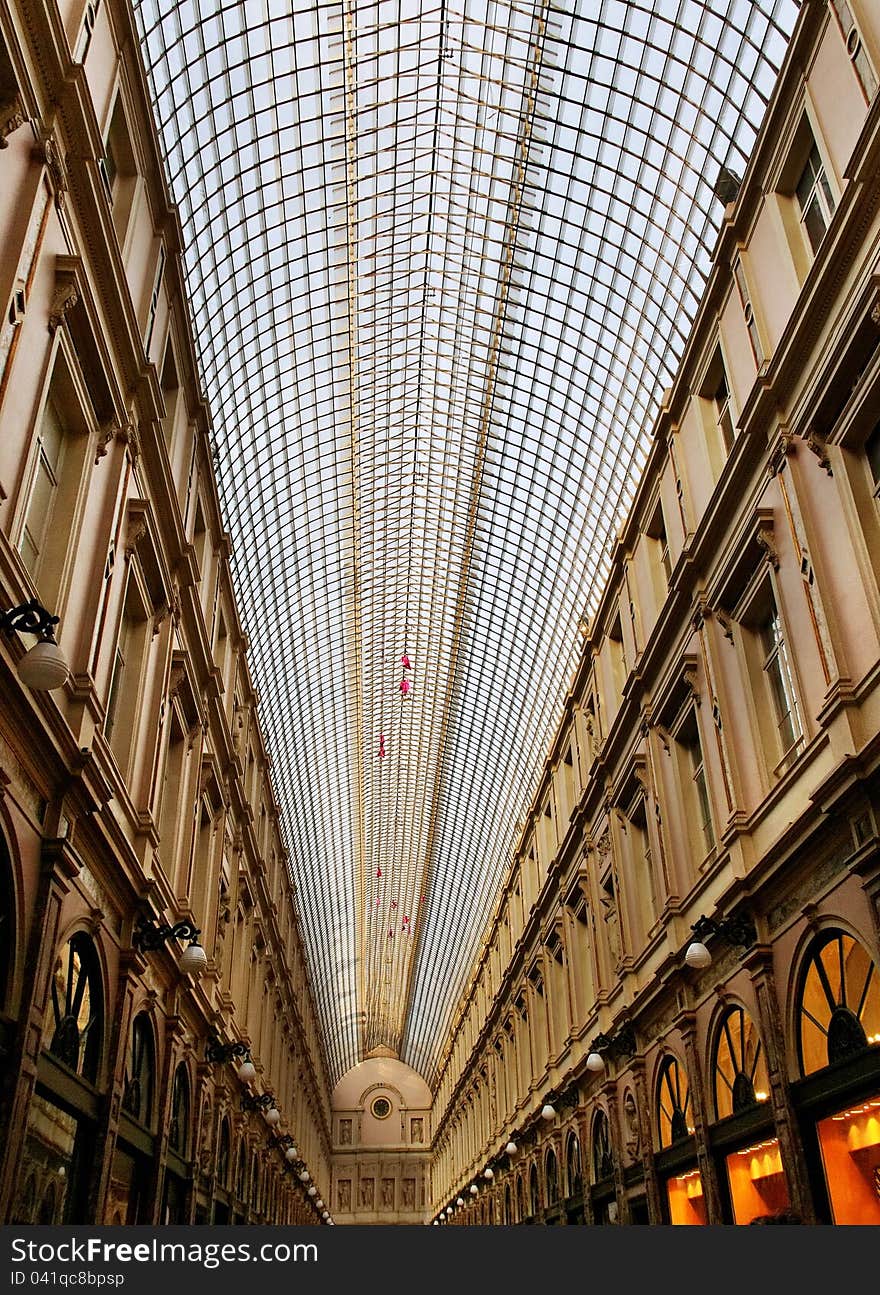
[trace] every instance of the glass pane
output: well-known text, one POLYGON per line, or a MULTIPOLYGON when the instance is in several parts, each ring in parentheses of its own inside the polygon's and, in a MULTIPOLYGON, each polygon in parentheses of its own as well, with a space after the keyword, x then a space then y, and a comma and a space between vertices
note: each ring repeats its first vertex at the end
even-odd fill
POLYGON ((770 1138, 729 1155, 725 1158, 735 1224, 748 1224, 756 1219, 777 1214, 790 1208, 790 1201, 781 1159, 778 1139, 770 1138))
POLYGON ((840 1225, 880 1225, 880 1092, 869 1099, 820 1122, 817 1126, 826 1181, 834 1223, 840 1225))

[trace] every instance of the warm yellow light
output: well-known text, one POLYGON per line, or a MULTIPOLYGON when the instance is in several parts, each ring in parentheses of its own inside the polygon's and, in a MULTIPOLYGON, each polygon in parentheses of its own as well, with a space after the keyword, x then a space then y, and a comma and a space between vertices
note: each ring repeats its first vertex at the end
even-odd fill
POLYGON ((755 1092, 755 1097, 758 1102, 763 1102, 767 1101, 769 1094, 765 1091, 759 1090, 755 1092))

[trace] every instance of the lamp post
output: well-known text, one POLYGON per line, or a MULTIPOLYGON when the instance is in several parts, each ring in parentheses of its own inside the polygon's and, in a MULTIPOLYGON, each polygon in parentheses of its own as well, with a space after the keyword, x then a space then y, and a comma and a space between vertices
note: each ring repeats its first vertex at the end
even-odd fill
POLYGON ((35 599, 0 613, 0 630, 8 634, 23 632, 38 635, 38 642, 20 658, 16 668, 20 678, 29 688, 39 691, 57 689, 64 684, 69 674, 67 662, 55 640, 54 629, 60 618, 50 613, 35 599))
POLYGON ((181 972, 198 975, 207 967, 207 957, 198 939, 200 928, 196 928, 191 921, 186 920, 173 924, 164 924, 158 925, 152 916, 141 916, 133 935, 133 947, 142 952, 152 952, 162 947, 171 939, 187 939, 191 942, 179 957, 178 966, 181 972))

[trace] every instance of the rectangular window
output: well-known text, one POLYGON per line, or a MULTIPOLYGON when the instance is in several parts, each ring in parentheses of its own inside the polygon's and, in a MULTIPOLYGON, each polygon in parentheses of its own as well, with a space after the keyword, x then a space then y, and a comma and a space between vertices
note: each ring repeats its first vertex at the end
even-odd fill
POLYGON ((730 394, 726 374, 722 367, 717 384, 712 395, 712 399, 715 411, 715 420, 725 449, 728 454, 733 446, 734 436, 734 428, 730 405, 730 394))
POLYGON ((868 102, 872 101, 877 89, 878 83, 873 67, 852 14, 848 0, 831 0, 831 6, 837 19, 850 58, 854 66, 858 80, 868 102))
POLYGON ((792 671, 780 617, 771 593, 769 597, 770 604, 759 630, 764 655, 763 668, 774 712, 781 753, 783 758, 800 739, 802 733, 792 671))
POLYGON ((701 741, 696 712, 692 706, 684 721, 679 727, 675 736, 682 754, 680 768, 692 844, 701 860, 715 847, 715 837, 701 741))
POLYGON ((744 271, 741 260, 738 256, 733 263, 733 272, 739 295, 752 349, 756 364, 760 367, 764 360, 764 356, 744 271))
POLYGON ((26 504, 17 543, 22 560, 44 604, 54 609, 60 597, 70 554, 74 549, 90 430, 84 414, 79 390, 63 352, 58 351, 36 435, 26 493, 26 504))
POLYGON ((646 528, 646 535, 654 541, 654 553, 657 571, 661 574, 664 588, 668 590, 671 583, 672 569, 668 538, 661 504, 658 502, 650 521, 646 528))
POLYGON ((835 203, 818 149, 814 141, 797 183, 795 192, 803 226, 808 240, 814 253, 818 250, 835 209, 835 203))
POLYGON ((144 344, 145 353, 149 355, 160 295, 163 278, 165 259, 165 247, 160 245, 157 270, 148 312, 147 326, 144 344))
POLYGON ((134 579, 129 576, 114 656, 104 723, 104 733, 123 775, 127 774, 136 743, 136 723, 140 708, 145 663, 150 639, 146 606, 134 579))
POLYGON ((873 482, 875 495, 880 495, 880 424, 879 422, 867 439, 865 446, 865 454, 873 482))
POLYGON ((117 93, 105 141, 101 170, 113 214, 113 221, 120 247, 124 244, 133 204, 138 175, 137 167, 121 93, 117 93))

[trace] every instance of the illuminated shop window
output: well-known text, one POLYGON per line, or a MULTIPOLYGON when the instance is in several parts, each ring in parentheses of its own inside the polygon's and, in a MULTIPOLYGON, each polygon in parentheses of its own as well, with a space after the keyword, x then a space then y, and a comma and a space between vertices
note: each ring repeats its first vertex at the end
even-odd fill
POLYGON ((873 1097, 839 1112, 818 1124, 817 1128, 833 1221, 839 1225, 880 1225, 880 1090, 873 1097))
POLYGON ((779 1140, 774 1137, 755 1143, 726 1157, 726 1164, 735 1224, 750 1224, 754 1219, 778 1213, 789 1208, 790 1202, 780 1153, 779 1140))
POLYGON ((674 1056, 668 1055, 661 1064, 657 1085, 657 1122, 660 1148, 665 1148, 686 1137, 694 1131, 689 1122, 690 1095, 686 1073, 674 1056))
POLYGON ((581 1163, 580 1145, 577 1137, 573 1133, 568 1140, 566 1154, 566 1174, 567 1196, 572 1197, 580 1196, 583 1191, 583 1183, 581 1163))
POLYGON ((740 1112, 768 1099, 769 1085, 764 1052, 758 1032, 750 1016, 739 1006, 730 1009, 722 1019, 717 1036, 714 1061, 714 1076, 716 1115, 719 1120, 740 1112))
POLYGON ((862 945, 850 935, 837 928, 821 933, 811 946, 804 964, 798 1000, 798 1041, 802 1074, 808 1075, 830 1064, 848 1059, 880 1041, 880 979, 875 965, 862 945))
POLYGON ((699 1171, 695 1168, 681 1175, 668 1179, 666 1185, 670 1219, 672 1225, 706 1225, 708 1221, 703 1193, 703 1186, 699 1171))

